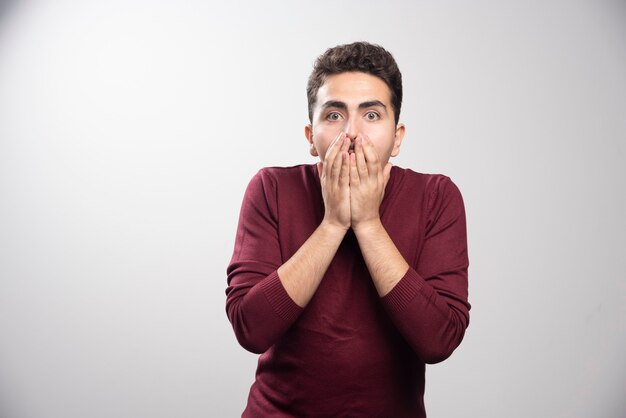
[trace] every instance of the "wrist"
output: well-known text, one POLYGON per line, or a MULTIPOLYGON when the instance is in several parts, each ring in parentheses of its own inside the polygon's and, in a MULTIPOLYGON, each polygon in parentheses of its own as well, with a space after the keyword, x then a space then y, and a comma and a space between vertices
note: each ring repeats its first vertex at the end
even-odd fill
POLYGON ((340 223, 324 219, 321 223, 318 228, 328 234, 339 237, 343 238, 343 237, 347 232, 350 226, 341 225, 340 223))
POLYGON ((369 220, 363 221, 357 223, 352 225, 352 228, 356 236, 363 236, 378 232, 381 228, 384 229, 381 221, 379 217, 377 217, 369 220))

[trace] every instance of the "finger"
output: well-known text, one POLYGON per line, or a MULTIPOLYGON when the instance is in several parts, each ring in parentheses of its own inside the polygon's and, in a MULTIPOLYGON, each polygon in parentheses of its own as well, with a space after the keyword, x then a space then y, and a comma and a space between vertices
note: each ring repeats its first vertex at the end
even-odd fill
MULTIPOLYGON (((342 141, 345 137, 345 133, 341 132, 329 146, 326 152, 325 159, 327 159, 334 160, 334 159, 342 145, 342 141)), ((329 164, 332 165, 332 163, 329 164)))
POLYGON ((356 166, 358 171, 358 175, 364 179, 368 176, 368 172, 369 172, 364 152, 363 136, 359 136, 356 140, 355 144, 356 166))
POLYGON ((342 142, 341 141, 343 137, 343 133, 337 137, 329 147, 326 153, 325 161, 324 159, 325 165, 326 175, 330 177, 332 175, 333 169, 335 163, 341 147, 342 142))
POLYGON ((364 137, 363 146, 365 157, 367 164, 368 171, 371 176, 375 175, 377 176, 380 171, 380 165, 377 153, 368 137, 364 137))
POLYGON ((319 161, 321 162, 317 162, 317 169, 319 178, 321 179, 323 175, 323 170, 324 166, 323 162, 319 161))
POLYGON ((347 152, 349 145, 349 140, 345 137, 339 148, 339 155, 334 157, 332 169, 331 174, 334 182, 339 182, 342 168, 343 164, 343 154, 347 152))
MULTIPOLYGON (((356 153, 351 153, 353 154, 349 154, 350 177, 350 185, 353 186, 358 186, 360 183, 360 177, 358 172, 357 161, 356 153)), ((355 143, 355 147, 356 149, 356 145, 355 143)))
POLYGON ((350 155, 346 152, 342 152, 341 156, 342 162, 341 169, 339 177, 339 187, 348 187, 350 180, 350 155))
MULTIPOLYGON (((350 160, 349 162, 350 166, 350 186, 357 186, 361 183, 361 179, 359 177, 359 170, 357 165, 357 161, 356 152, 349 154, 350 160)), ((356 143, 355 145, 355 150, 356 148, 356 143)))
POLYGON ((343 133, 342 133, 330 144, 325 153, 324 160, 324 169, 326 170, 325 174, 330 177, 330 171, 337 153, 338 143, 342 137, 343 133))

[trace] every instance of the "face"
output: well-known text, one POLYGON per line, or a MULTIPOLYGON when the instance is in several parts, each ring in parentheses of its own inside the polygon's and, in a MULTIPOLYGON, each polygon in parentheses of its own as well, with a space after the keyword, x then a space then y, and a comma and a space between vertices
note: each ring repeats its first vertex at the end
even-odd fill
POLYGON ((310 151, 312 155, 317 156, 323 161, 327 150, 332 142, 343 132, 347 133, 353 143, 358 134, 366 135, 371 141, 384 168, 390 157, 398 155, 405 129, 403 124, 395 125, 394 112, 391 102, 391 92, 383 80, 370 74, 359 72, 347 72, 329 76, 318 91, 317 98, 313 111, 312 124, 305 126, 305 135, 311 146, 310 151))

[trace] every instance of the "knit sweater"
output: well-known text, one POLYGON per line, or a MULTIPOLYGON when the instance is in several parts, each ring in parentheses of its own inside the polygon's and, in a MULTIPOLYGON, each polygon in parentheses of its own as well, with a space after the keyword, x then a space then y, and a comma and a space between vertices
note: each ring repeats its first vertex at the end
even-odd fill
POLYGON ((247 350, 260 354, 256 376, 242 417, 425 417, 424 390, 425 364, 439 362, 447 358, 460 343, 469 322, 468 283, 468 262, 465 215, 462 197, 456 185, 446 176, 419 173, 393 166, 380 209, 381 223, 410 267, 393 289, 382 298, 377 293, 352 230, 348 231, 313 297, 304 309, 289 297, 278 276, 277 269, 295 253, 321 223, 325 212, 316 165, 300 165, 295 167, 262 169, 253 177, 246 190, 241 209, 233 256, 227 270, 226 310, 239 343, 247 350))

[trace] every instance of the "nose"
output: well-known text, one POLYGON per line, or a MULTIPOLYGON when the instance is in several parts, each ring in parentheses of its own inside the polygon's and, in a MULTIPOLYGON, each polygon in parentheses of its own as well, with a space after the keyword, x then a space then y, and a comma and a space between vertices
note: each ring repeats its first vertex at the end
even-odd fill
POLYGON ((358 128, 357 124, 355 120, 351 118, 350 118, 348 119, 347 119, 344 127, 344 131, 352 141, 354 141, 358 133, 358 128))

